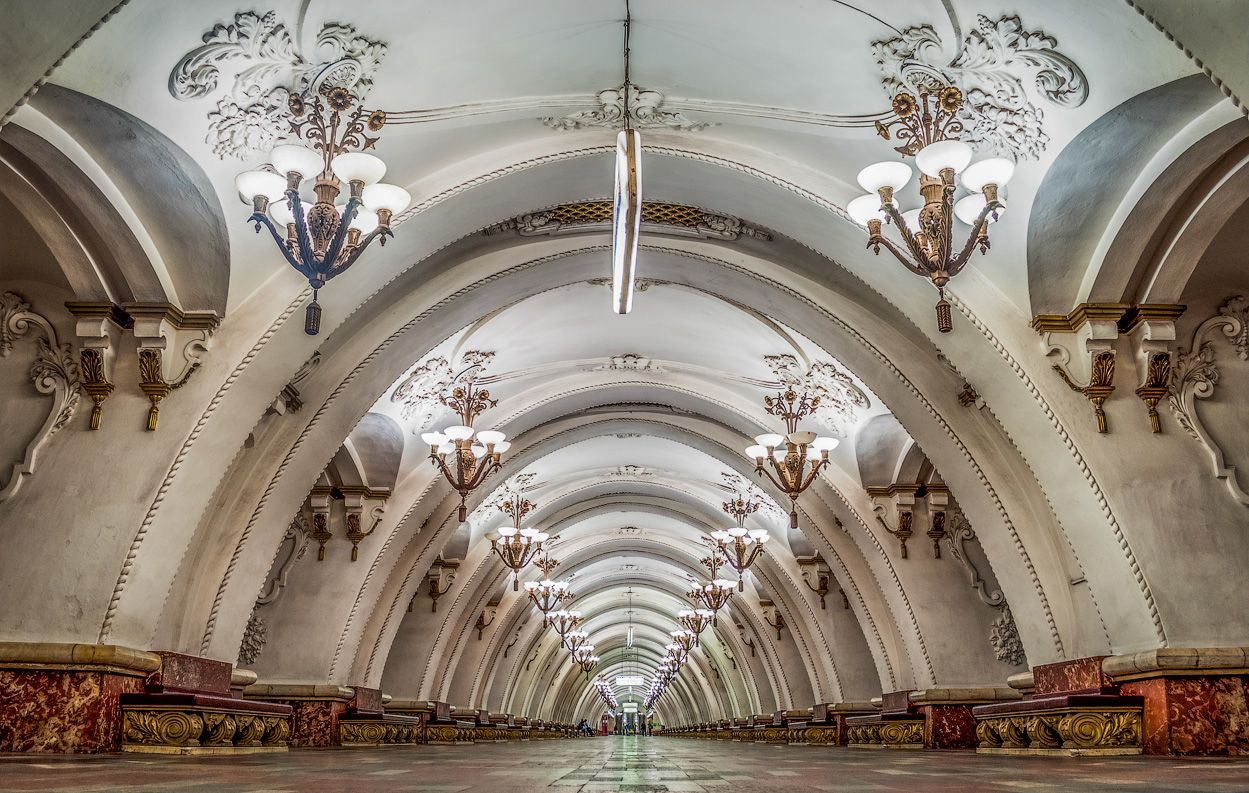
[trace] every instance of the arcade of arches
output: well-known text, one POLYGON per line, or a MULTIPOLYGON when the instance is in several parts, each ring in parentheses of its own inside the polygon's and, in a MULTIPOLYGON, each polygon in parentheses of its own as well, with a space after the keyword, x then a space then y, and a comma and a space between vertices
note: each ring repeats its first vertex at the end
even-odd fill
POLYGON ((733 741, 1039 754, 1237 755, 1249 751, 1249 396, 1249 53, 1246 5, 1155 0, 630 1, 626 60, 624 0, 164 3, 157 0, 20 0, 6 4, 0 56, 0 649, 0 750, 10 752, 229 754, 348 744, 528 741, 569 736, 577 725, 733 741))

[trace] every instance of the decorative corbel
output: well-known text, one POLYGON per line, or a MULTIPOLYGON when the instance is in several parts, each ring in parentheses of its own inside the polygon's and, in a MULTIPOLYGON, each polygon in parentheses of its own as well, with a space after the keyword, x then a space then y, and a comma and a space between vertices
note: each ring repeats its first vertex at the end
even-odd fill
POLYGON ((969 382, 964 382, 963 387, 956 396, 962 406, 967 407, 977 405, 980 401, 979 395, 969 382))
POLYGON ((850 610, 850 603, 847 595, 844 588, 839 588, 839 593, 843 600, 843 610, 850 610))
POLYGON ((830 573, 822 557, 818 554, 810 558, 801 558, 796 560, 800 567, 802 579, 807 588, 819 596, 821 610, 826 609, 825 600, 826 596, 830 590, 830 573), (816 580, 816 585, 812 586, 812 579, 816 580))
POLYGON ((455 562, 446 562, 439 557, 435 559, 427 576, 427 586, 429 595, 431 599, 431 612, 436 612, 438 599, 449 591, 453 584, 459 564, 455 562), (446 582, 446 588, 441 587, 444 578, 446 582))
POLYGON ((483 639, 484 628, 491 626, 497 617, 499 603, 496 601, 490 601, 487 605, 486 610, 481 612, 474 627, 478 631, 478 641, 483 639), (486 611, 489 611, 489 620, 486 619, 486 611))
POLYGON ((1176 339, 1175 323, 1185 310, 1184 306, 1147 304, 1134 307, 1122 320, 1123 332, 1132 338, 1141 384, 1135 393, 1146 405, 1152 432, 1159 433, 1162 429, 1157 404, 1169 395, 1172 361, 1171 349, 1176 339))
POLYGON ((743 624, 739 623, 735 626, 738 628, 740 638, 744 645, 750 649, 752 659, 756 654, 756 645, 752 638, 748 638, 745 634, 745 628, 743 624))
POLYGON ((325 545, 332 537, 329 527, 330 509, 330 496, 328 492, 323 493, 315 492, 310 495, 310 505, 312 512, 312 537, 319 543, 318 556, 318 561, 323 561, 325 557, 325 545))
POLYGON ((1105 433, 1109 430, 1103 405, 1114 391, 1115 351, 1107 349, 1096 353, 1092 358, 1089 385, 1078 386, 1070 377, 1062 366, 1054 364, 1053 368, 1064 382, 1071 390, 1082 394, 1093 404, 1099 433, 1105 433))
POLYGON ((1147 371, 1144 384, 1135 391, 1136 395, 1146 404, 1151 425, 1152 432, 1157 433, 1161 432, 1161 425, 1160 416, 1157 410, 1158 403, 1167 396, 1170 390, 1171 368, 1171 354, 1167 351, 1151 353, 1148 357, 1147 371))
POLYGON ((772 600, 760 600, 760 606, 764 621, 777 631, 777 637, 778 641, 782 639, 781 631, 787 625, 783 616, 772 600))
POLYGON ((132 330, 139 343, 138 355, 139 359, 140 387, 151 403, 148 415, 147 428, 150 432, 156 429, 160 403, 173 391, 184 386, 201 365, 203 355, 207 352, 219 320, 215 312, 184 312, 169 303, 131 303, 122 307, 132 320, 132 330), (171 379, 166 377, 165 353, 172 341, 183 360, 181 370, 171 379))
POLYGON ((352 544, 351 561, 356 561, 358 557, 358 545, 365 537, 370 536, 382 520, 385 508, 384 504, 375 506, 368 512, 372 521, 370 527, 366 532, 361 530, 365 499, 385 501, 391 493, 386 489, 375 489, 359 486, 346 486, 333 489, 342 494, 346 511, 346 537, 352 544))
POLYGON ((102 406, 115 387, 109 376, 114 356, 113 335, 126 327, 132 319, 112 302, 84 302, 70 301, 65 305, 76 319, 76 331, 81 344, 80 355, 81 388, 94 401, 88 429, 99 430, 102 406))
POLYGON ((930 486, 926 492, 931 519, 931 526, 927 533, 928 538, 932 541, 933 545, 934 558, 941 559, 940 541, 946 536, 946 508, 949 503, 949 491, 943 486, 930 486))
POLYGON ((880 525, 890 534, 900 541, 900 556, 904 559, 908 558, 907 541, 913 534, 913 509, 920 486, 916 484, 894 483, 885 488, 871 487, 867 489, 867 493, 876 502, 873 510, 880 525), (884 517, 891 508, 896 514, 898 523, 897 528, 891 527, 884 517))

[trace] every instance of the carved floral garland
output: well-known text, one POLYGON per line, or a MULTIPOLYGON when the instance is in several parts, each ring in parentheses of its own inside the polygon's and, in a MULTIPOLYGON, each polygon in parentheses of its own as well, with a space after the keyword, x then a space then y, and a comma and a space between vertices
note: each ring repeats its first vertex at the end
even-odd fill
POLYGON ((1022 79, 1015 73, 1021 68, 1035 70, 1034 87, 1047 102, 1063 108, 1078 108, 1088 98, 1089 88, 1084 74, 1074 62, 1056 49, 1057 40, 1041 31, 1026 31, 1017 16, 1006 16, 994 21, 981 14, 953 60, 944 57, 947 49, 931 25, 908 27, 900 37, 873 43, 873 51, 884 77, 883 84, 890 97, 904 90, 915 92, 935 84, 952 83, 963 90, 966 100, 960 113, 965 131, 960 138, 981 150, 1019 159, 1038 159, 1050 140, 1042 129, 1043 111, 1030 100, 1022 79))
POLYGON ((287 106, 291 91, 309 97, 324 84, 345 88, 359 98, 366 95, 387 46, 358 34, 353 26, 326 22, 318 35, 310 58, 301 53, 291 32, 273 10, 263 14, 249 11, 236 13, 233 24, 219 24, 203 35, 203 45, 187 53, 169 74, 168 87, 173 98, 186 101, 205 97, 217 90, 221 63, 240 59, 248 64, 236 74, 231 91, 218 101, 216 109, 208 114, 209 130, 206 140, 221 159, 230 156, 246 160, 266 151, 289 133, 287 106))

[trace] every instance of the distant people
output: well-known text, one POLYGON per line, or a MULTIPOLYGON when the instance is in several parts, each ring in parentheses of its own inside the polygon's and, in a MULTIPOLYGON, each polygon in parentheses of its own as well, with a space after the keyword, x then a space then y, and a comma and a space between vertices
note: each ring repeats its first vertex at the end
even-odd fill
POLYGON ((582 736, 590 737, 592 733, 587 720, 583 718, 578 725, 578 731, 582 736))

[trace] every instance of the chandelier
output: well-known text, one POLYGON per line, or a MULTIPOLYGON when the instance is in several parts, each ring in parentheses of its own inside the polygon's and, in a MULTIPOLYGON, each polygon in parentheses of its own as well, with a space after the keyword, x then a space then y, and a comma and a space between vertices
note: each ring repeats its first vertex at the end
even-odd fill
POLYGON ((619 707, 618 700, 607 680, 599 678, 594 685, 606 705, 613 711, 619 707))
POLYGON ((563 637, 563 644, 568 651, 575 654, 578 650, 588 646, 592 651, 593 645, 587 645, 588 633, 582 630, 569 630, 563 637))
POLYGON ((756 560, 763 550, 763 546, 771 537, 765 529, 747 530, 744 526, 745 518, 759 509, 761 505, 757 502, 747 501, 740 496, 735 500, 723 503, 722 509, 736 520, 736 526, 726 530, 722 529, 712 532, 712 536, 719 544, 729 565, 739 574, 738 583, 738 591, 745 590, 742 575, 756 560))
POLYGON ((726 605, 734 591, 735 587, 732 582, 717 577, 719 567, 722 562, 720 548, 718 545, 713 548, 710 556, 700 560, 710 571, 710 580, 704 582, 695 586, 686 596, 712 613, 713 619, 715 625, 715 614, 726 605))
POLYGON ((781 418, 785 422, 787 435, 783 436, 769 433, 755 437, 756 444, 746 448, 745 453, 756 460, 756 473, 765 475, 791 499, 790 529, 799 528, 795 499, 813 483, 819 470, 828 464, 828 453, 838 445, 838 439, 796 429, 798 420, 812 413, 820 404, 820 396, 810 397, 805 393, 799 396, 792 388, 774 397, 765 397, 766 412, 781 418), (765 460, 771 469, 765 468, 765 460))
POLYGON ((547 556, 535 562, 535 566, 543 570, 545 577, 539 581, 527 581, 524 586, 529 598, 544 615, 544 626, 549 624, 550 615, 562 601, 571 599, 574 595, 568 590, 569 584, 565 582, 552 580, 548 577, 558 564, 547 556))
POLYGON ((700 643, 698 637, 701 632, 711 625, 715 618, 715 611, 704 608, 699 609, 684 609, 677 612, 678 621, 684 628, 695 635, 694 644, 700 643))
POLYGON ((900 214, 894 195, 910 182, 913 170, 903 162, 887 161, 872 165, 859 172, 858 182, 869 194, 852 200, 846 210, 856 222, 869 228, 869 246, 878 254, 882 244, 910 271, 930 279, 940 295, 936 308, 939 332, 952 331, 951 307, 943 292, 949 280, 964 268, 977 246, 983 255, 989 249, 988 228, 1005 208, 997 193, 1013 175, 1015 164, 1006 158, 989 158, 970 165, 974 153, 969 145, 957 139, 964 126, 957 117, 964 100, 959 88, 946 85, 921 90, 919 99, 907 92, 899 93, 892 102, 897 119, 889 124, 876 123, 877 132, 888 141, 893 134, 903 144, 894 149, 904 156, 914 156, 921 174, 918 188, 924 203, 923 208, 900 214), (961 249, 955 250, 953 237, 955 217, 971 229, 961 249), (882 222, 895 224, 902 246, 882 235, 882 222), (956 175, 970 194, 955 203, 956 175))
POLYGON ((673 639, 673 643, 680 647, 682 652, 687 653, 698 644, 697 632, 683 628, 669 632, 673 639))
POLYGON ((522 500, 519 495, 514 495, 500 505, 503 511, 513 519, 513 526, 502 527, 496 532, 487 533, 485 537, 491 541, 491 549, 513 573, 514 592, 519 590, 519 574, 542 548, 542 543, 548 539, 548 534, 532 528, 521 528, 522 520, 534 507, 528 499, 522 500))
POLYGON ((572 653, 574 662, 578 664, 583 672, 588 673, 595 667, 600 660, 599 656, 593 654, 594 646, 587 644, 572 653))
POLYGON ((443 397, 440 402, 458 414, 462 421, 461 425, 449 427, 443 432, 428 432, 421 435, 422 440, 430 445, 430 459, 442 472, 461 499, 457 518, 462 523, 467 520, 467 497, 492 473, 501 467, 500 457, 511 447, 503 432, 492 430, 474 432, 472 425, 477 416, 487 409, 497 405, 497 400, 490 400, 488 390, 477 390, 473 382, 455 387, 450 397, 443 397))
POLYGON ((566 638, 568 634, 576 628, 580 623, 582 615, 580 611, 559 609, 552 612, 547 616, 546 623, 554 627, 556 631, 561 638, 561 643, 566 638))
POLYGON ((305 332, 315 336, 319 331, 321 311, 317 298, 320 287, 350 267, 376 238, 384 246, 386 237, 393 236, 390 226, 393 216, 405 210, 412 200, 409 192, 395 185, 379 183, 386 170, 385 162, 363 150, 374 148, 377 139, 365 133, 380 131, 387 117, 382 110, 365 111, 347 90, 324 84, 309 102, 298 94, 291 94, 288 105, 292 118, 289 123, 295 140, 308 142, 276 145, 269 154, 274 171, 252 170, 239 174, 235 182, 241 196, 253 203, 251 218, 258 233, 262 224, 267 227, 289 264, 305 277, 313 290, 313 299, 306 309, 305 332), (315 178, 312 190, 317 198, 310 208, 299 194, 302 183, 315 178), (346 203, 335 205, 345 181, 349 187, 346 203))

